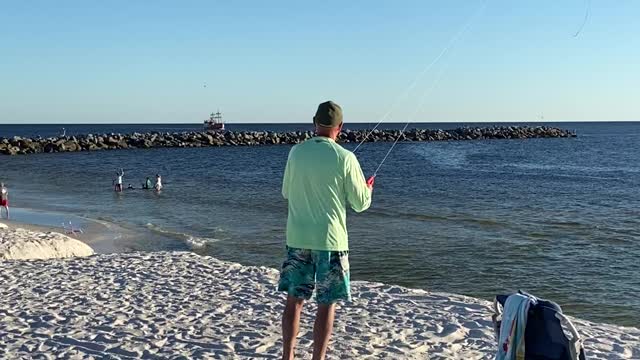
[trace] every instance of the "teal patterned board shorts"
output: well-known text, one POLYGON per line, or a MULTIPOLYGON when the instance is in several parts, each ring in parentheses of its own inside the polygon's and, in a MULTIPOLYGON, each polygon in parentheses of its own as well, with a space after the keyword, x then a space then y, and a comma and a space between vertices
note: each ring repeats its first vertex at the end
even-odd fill
POLYGON ((287 292, 289 296, 301 299, 309 300, 315 288, 316 294, 316 301, 321 304, 333 304, 340 300, 351 301, 350 286, 350 278, 348 256, 348 251, 325 251, 302 249, 287 247, 287 257, 282 266, 278 290, 287 292))

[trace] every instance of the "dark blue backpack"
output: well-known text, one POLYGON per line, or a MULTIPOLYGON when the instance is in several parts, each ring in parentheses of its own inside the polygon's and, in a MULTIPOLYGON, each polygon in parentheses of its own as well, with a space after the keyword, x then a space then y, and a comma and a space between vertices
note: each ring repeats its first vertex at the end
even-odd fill
MULTIPOLYGON (((582 345, 582 340, 574 326, 563 313, 559 305, 551 301, 540 299, 534 297, 537 301, 529 307, 525 332, 525 360, 586 360, 584 349, 582 345), (563 329, 563 324, 571 335, 569 339, 563 329)), ((493 321, 497 338, 499 338, 502 310, 509 295, 499 295, 495 297, 493 321)), ((518 290, 519 294, 532 297, 531 295, 518 290)))

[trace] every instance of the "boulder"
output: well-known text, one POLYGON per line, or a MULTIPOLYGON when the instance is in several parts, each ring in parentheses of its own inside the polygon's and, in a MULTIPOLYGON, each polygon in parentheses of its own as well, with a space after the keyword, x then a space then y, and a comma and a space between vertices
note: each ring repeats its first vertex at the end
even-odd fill
POLYGON ((78 144, 74 141, 68 141, 64 143, 64 151, 74 152, 80 150, 80 148, 78 144))

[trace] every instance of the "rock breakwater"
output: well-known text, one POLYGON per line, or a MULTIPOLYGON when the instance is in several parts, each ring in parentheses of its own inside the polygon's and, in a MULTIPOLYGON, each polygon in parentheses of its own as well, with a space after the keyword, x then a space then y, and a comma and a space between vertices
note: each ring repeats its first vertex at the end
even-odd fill
MULTIPOLYGON (((13 155, 123 149, 173 147, 181 148, 188 147, 246 146, 289 144, 297 144, 312 137, 314 132, 289 132, 249 131, 203 132, 194 131, 192 132, 168 133, 151 132, 147 133, 86 135, 45 138, 38 137, 26 138, 15 136, 11 138, 0 137, 0 154, 13 155)), ((369 130, 345 130, 340 136, 340 141, 344 143, 365 141, 370 142, 390 142, 401 136, 400 141, 446 141, 496 139, 559 138, 576 137, 575 132, 559 128, 543 126, 536 127, 524 126, 505 126, 477 128, 466 127, 449 130, 411 129, 402 134, 400 130, 375 130, 367 137, 369 130)))

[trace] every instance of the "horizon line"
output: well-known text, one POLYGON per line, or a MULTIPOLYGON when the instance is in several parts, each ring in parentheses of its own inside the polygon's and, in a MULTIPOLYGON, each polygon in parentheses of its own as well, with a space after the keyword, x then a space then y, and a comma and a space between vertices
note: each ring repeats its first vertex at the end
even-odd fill
MULTIPOLYGON (((453 124, 474 123, 480 124, 485 123, 491 124, 498 123, 610 123, 633 122, 640 122, 640 120, 521 120, 505 121, 501 120, 495 121, 479 121, 411 121, 410 124, 444 124, 449 123, 453 124)), ((39 123, 23 122, 21 123, 0 123, 0 126, 21 125, 203 125, 199 122, 195 123, 191 122, 108 122, 84 123, 39 123)), ((313 125, 312 123, 304 122, 225 122, 225 125, 313 125)), ((344 122, 345 125, 352 124, 374 124, 375 122, 360 121, 344 122)), ((408 122, 396 121, 390 121, 386 122, 382 122, 379 124, 405 124, 408 122)))

